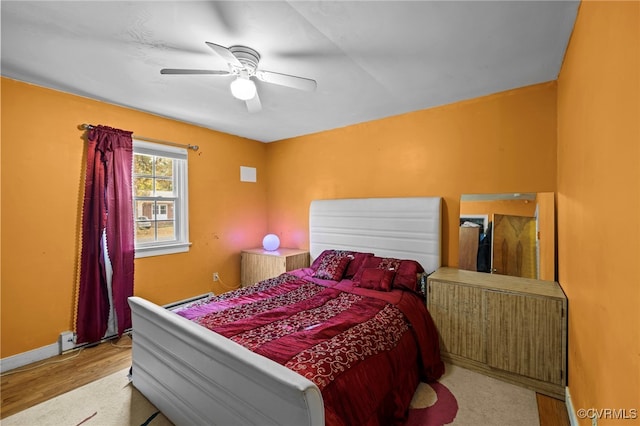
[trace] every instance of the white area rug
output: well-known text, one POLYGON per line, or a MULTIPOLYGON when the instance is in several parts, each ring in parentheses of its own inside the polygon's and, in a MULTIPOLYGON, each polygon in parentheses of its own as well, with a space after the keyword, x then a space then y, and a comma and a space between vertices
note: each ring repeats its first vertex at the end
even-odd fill
POLYGON ((19 425, 24 426, 60 426, 64 425, 111 426, 139 425, 160 426, 173 424, 163 415, 138 391, 130 383, 128 377, 128 368, 99 380, 93 382, 28 409, 1 420, 1 426, 19 425), (149 420, 155 413, 159 413, 153 419, 149 420))
MULTIPOLYGON (((513 385, 455 366, 447 364, 446 372, 439 382, 432 384, 421 383, 413 399, 407 426, 437 426, 447 424, 462 426, 503 426, 507 425, 538 426, 539 420, 535 392, 513 385)), ((22 425, 27 426, 58 426, 62 425, 113 426, 134 425, 163 426, 173 424, 129 383, 126 369, 1 420, 2 426, 22 425)))

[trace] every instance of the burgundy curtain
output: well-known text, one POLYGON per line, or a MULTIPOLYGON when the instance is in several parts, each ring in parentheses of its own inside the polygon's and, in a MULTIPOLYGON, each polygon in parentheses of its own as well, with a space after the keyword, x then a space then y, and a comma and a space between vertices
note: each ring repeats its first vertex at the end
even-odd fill
POLYGON ((126 298, 133 295, 134 259, 134 234, 132 196, 132 161, 133 153, 132 132, 124 131, 104 126, 96 126, 87 133, 88 145, 82 231, 82 243, 76 329, 78 343, 93 343, 102 339, 107 329, 110 307, 104 261, 105 255, 101 239, 104 231, 106 233, 107 251, 112 267, 112 294, 119 336, 131 326, 131 312, 126 298))

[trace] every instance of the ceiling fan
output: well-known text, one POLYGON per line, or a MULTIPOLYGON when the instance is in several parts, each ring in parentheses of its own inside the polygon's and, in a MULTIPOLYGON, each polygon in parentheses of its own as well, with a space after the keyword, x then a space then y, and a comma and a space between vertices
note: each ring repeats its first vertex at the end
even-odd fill
POLYGON ((245 102, 249 112, 259 112, 262 107, 253 78, 254 77, 261 81, 307 91, 314 91, 317 86, 316 80, 258 69, 260 57, 259 53, 250 47, 237 45, 228 48, 209 42, 205 43, 228 64, 228 69, 224 70, 180 69, 161 69, 160 74, 189 75, 205 74, 209 75, 232 76, 237 77, 229 84, 233 96, 245 102))

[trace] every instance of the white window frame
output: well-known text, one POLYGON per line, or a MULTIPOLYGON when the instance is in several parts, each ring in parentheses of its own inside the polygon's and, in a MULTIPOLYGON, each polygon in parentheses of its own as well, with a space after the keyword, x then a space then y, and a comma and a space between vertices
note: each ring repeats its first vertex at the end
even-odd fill
MULTIPOLYGON (((188 187, 188 155, 186 149, 174 147, 133 139, 133 148, 134 154, 143 154, 159 156, 171 158, 174 160, 174 189, 176 197, 174 207, 175 229, 176 241, 165 241, 135 244, 135 258, 139 258, 179 253, 188 252, 191 245, 189 241, 188 187)), ((136 216, 135 205, 135 194, 132 194, 134 203, 134 221, 136 216)))

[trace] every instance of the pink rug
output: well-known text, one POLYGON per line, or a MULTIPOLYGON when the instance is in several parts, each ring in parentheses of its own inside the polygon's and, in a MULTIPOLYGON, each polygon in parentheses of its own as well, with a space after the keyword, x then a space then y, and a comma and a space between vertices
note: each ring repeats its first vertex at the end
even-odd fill
POLYGON ((492 378, 457 366, 447 364, 445 373, 439 381, 432 383, 420 383, 411 403, 407 426, 440 426, 444 425, 469 426, 494 426, 514 425, 539 426, 539 421, 536 397, 533 391, 492 378))
POLYGON ((446 386, 438 382, 427 384, 421 382, 417 394, 423 392, 433 394, 435 398, 430 405, 422 407, 420 403, 416 403, 416 396, 412 404, 412 409, 410 410, 408 420, 406 426, 439 426, 452 423, 456 416, 458 411, 458 403, 455 397, 446 386))

